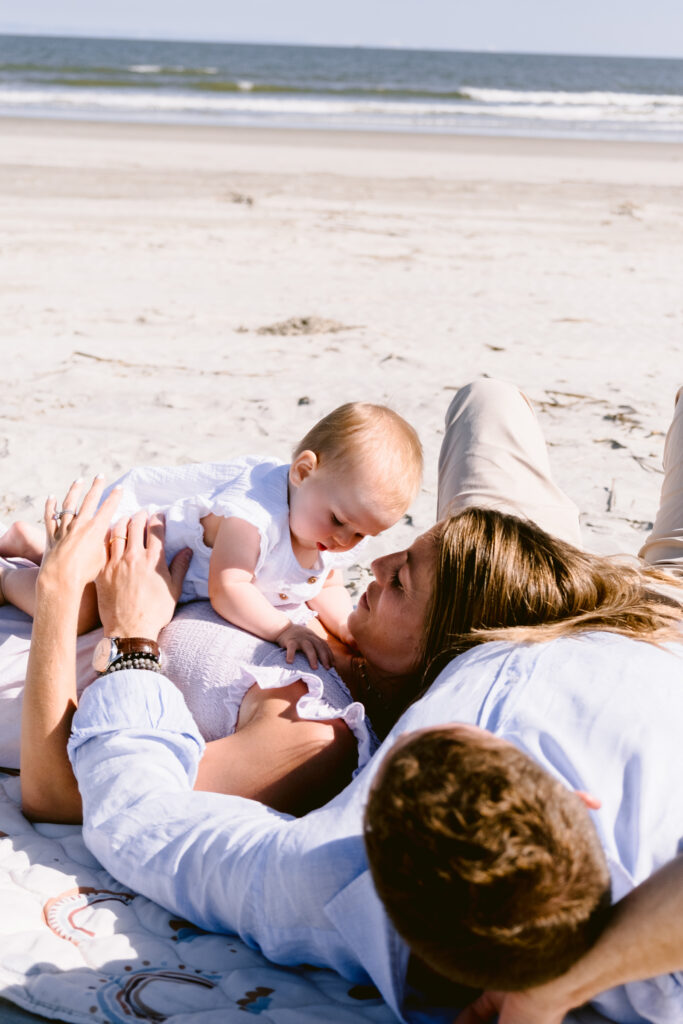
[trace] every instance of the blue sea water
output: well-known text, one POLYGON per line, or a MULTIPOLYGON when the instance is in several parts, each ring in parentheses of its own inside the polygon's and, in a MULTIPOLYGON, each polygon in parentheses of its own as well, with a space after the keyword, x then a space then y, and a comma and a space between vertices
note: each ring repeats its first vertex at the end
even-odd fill
POLYGON ((683 142, 683 60, 289 46, 23 36, 0 36, 0 115, 222 125, 673 141, 683 142))

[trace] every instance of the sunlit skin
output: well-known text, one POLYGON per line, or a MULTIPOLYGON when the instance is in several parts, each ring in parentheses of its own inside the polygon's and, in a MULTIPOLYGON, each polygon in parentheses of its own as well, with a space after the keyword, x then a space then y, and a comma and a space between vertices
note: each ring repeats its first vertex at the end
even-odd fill
POLYGON ((421 662, 421 649, 427 612, 431 598, 435 571, 436 542, 434 534, 430 532, 419 537, 409 548, 376 559, 371 565, 375 577, 349 618, 349 628, 357 645, 369 663, 382 666, 384 676, 399 678, 417 670, 421 662))
POLYGON ((373 475, 357 468, 352 470, 340 463, 321 465, 313 452, 305 451, 294 460, 290 469, 289 484, 290 532, 295 553, 317 551, 344 552, 354 547, 366 536, 374 536, 387 529, 397 521, 402 510, 397 510, 383 496, 373 475))

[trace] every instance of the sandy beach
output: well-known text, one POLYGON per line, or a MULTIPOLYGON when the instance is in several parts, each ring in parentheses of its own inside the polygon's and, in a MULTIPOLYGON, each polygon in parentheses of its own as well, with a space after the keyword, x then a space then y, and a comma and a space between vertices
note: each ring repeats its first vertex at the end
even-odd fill
POLYGON ((4 390, 0 422, 0 519, 38 518, 45 494, 62 492, 70 478, 102 471, 112 478, 132 464, 216 460, 249 451, 287 456, 292 444, 328 409, 353 398, 390 403, 416 425, 425 447, 427 471, 422 492, 408 519, 375 544, 377 552, 405 542, 432 523, 435 508, 437 459, 445 407, 457 386, 485 374, 520 384, 535 404, 549 443, 556 477, 581 508, 585 543, 593 551, 637 551, 657 507, 663 439, 677 385, 683 383, 681 257, 683 222, 683 147, 673 145, 179 127, 28 120, 0 121, 0 340, 4 390))

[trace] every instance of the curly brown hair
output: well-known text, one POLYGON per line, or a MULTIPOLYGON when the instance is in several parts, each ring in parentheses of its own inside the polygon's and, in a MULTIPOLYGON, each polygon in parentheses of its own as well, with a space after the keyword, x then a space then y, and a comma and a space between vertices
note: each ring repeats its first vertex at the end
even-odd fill
POLYGON ((509 990, 522 989, 560 975, 589 948, 604 924, 610 901, 610 879, 601 845, 582 801, 521 751, 484 733, 472 736, 451 726, 418 732, 386 757, 371 790, 365 816, 365 841, 374 884, 393 923, 414 952, 433 969, 453 981, 476 987, 509 990))

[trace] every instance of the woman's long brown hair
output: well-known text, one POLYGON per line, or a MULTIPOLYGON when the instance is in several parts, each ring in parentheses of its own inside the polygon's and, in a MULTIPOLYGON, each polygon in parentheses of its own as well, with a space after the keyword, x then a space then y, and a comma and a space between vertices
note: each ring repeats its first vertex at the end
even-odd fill
POLYGON ((552 536, 530 522, 492 509, 469 508, 444 520, 435 528, 437 547, 436 578, 424 636, 425 686, 431 681, 452 657, 486 641, 540 642, 591 630, 603 630, 654 643, 683 639, 683 584, 662 572, 621 558, 592 555, 552 536), (668 594, 653 589, 664 582, 670 588, 668 594))

